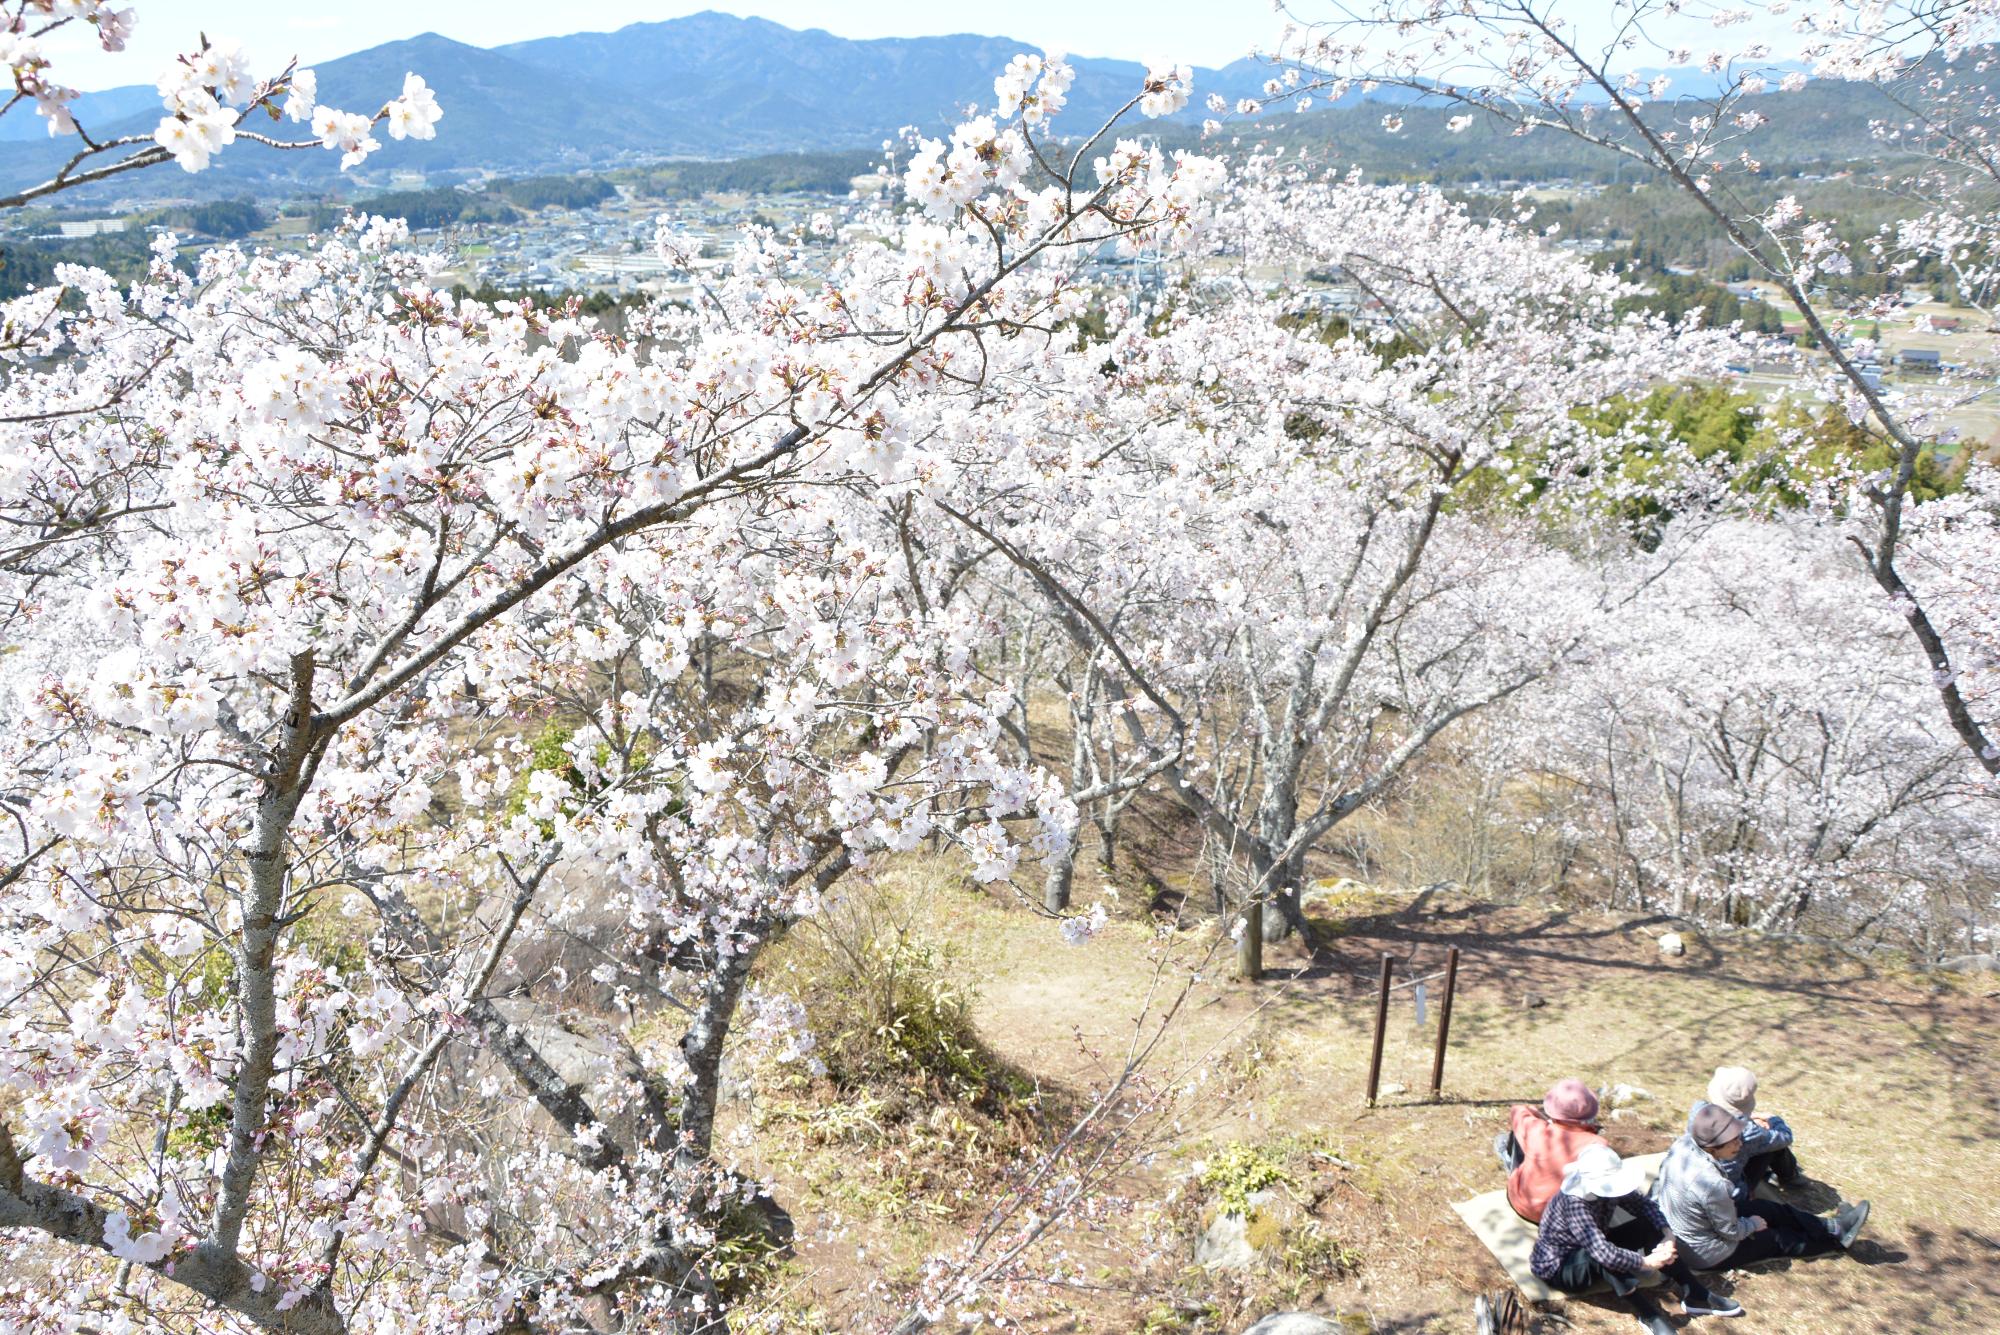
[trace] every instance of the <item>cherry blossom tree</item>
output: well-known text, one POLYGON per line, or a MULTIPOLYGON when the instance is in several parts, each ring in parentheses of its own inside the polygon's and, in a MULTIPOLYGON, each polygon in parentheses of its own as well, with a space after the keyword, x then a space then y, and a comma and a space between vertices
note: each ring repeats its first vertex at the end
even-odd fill
MULTIPOLYGON (((1986 300, 1992 267, 1995 102, 1987 89, 1985 45, 2000 35, 2000 7, 1987 0, 1925 0, 1860 4, 1845 0, 1771 0, 1767 3, 1691 4, 1678 0, 1616 0, 1587 32, 1561 0, 1481 0, 1444 6, 1427 0, 1369 0, 1358 4, 1290 5, 1278 53, 1290 66, 1272 92, 1337 95, 1395 84, 1448 107, 1453 131, 1481 116, 1496 118, 1518 133, 1562 133, 1620 156, 1696 202, 1718 231, 1799 314, 1819 358, 1821 392, 1890 444, 1894 464, 1879 476, 1858 477, 1840 503, 1852 520, 1840 531, 1884 598, 1898 609, 1930 664, 1940 707, 1962 745, 1989 774, 2000 776, 2000 739, 1994 718, 1966 697, 1965 672, 1983 670, 1988 631, 1949 639, 1932 610, 1935 596, 1901 559, 1919 457, 1936 438, 1937 395, 1891 390, 1863 370, 1865 347, 1849 340, 1857 318, 1877 313, 1863 303, 1831 314, 1816 288, 1855 266, 1831 219, 1810 216, 1793 196, 1771 201, 1758 192, 1758 134, 1809 75, 1773 62, 1794 55, 1816 78, 1862 82, 1890 97, 1912 119, 1878 124, 1879 137, 1923 153, 1931 168, 1895 178, 1923 200, 1921 213, 1877 243, 1885 262, 1939 259, 1958 272, 1969 300, 1986 300), (1697 63, 1716 84, 1712 92, 1676 98, 1669 69, 1697 63), (1773 51, 1772 28, 1797 35, 1796 51, 1773 51)), ((1955 401, 1986 392, 1982 383, 1959 390, 1955 401)))
POLYGON ((117 8, 106 0, 13 0, 0 7, 0 57, 11 73, 15 92, 0 107, 0 117, 29 104, 46 122, 50 137, 76 139, 81 147, 46 181, 0 199, 2 209, 171 160, 190 173, 207 169, 214 155, 240 139, 278 149, 322 148, 342 153, 342 170, 357 165, 380 146, 371 131, 382 124, 393 139, 432 139, 443 112, 426 83, 418 74, 407 74, 401 92, 370 116, 317 104, 317 74, 293 61, 271 77, 257 78, 239 44, 202 36, 193 51, 179 57, 157 80, 165 114, 152 134, 101 137, 77 121, 72 105, 79 93, 60 82, 45 45, 52 34, 76 25, 90 25, 105 52, 122 52, 136 22, 134 8, 117 8), (284 138, 255 128, 260 117, 309 123, 311 138, 284 138))
MULTIPOLYGON (((1051 682, 1065 704, 1071 743, 1068 796, 1090 828, 1094 866, 1108 876, 1116 870, 1120 826, 1130 807, 1168 763, 1149 748, 1133 746, 1120 725, 1122 713, 1112 699, 1114 677, 1101 653, 1072 651, 1051 674, 1051 682)), ((1051 912, 1064 912, 1071 904, 1079 841, 1083 832, 1079 826, 1078 838, 1057 847, 1044 859, 1044 907, 1051 912)), ((1121 624, 1128 618, 1115 610, 1105 617, 1107 624, 1121 624)))
MULTIPOLYGON (((1225 236, 1250 265, 1282 255, 1341 270, 1384 305, 1388 323, 1324 338, 1256 284, 1187 282, 1170 314, 1124 322, 1107 344, 1058 353, 1099 368, 1092 391, 1034 395, 1009 414, 954 423, 960 449, 985 461, 941 507, 963 526, 962 549, 998 552, 1093 663, 1105 718, 1127 733, 1129 776, 1154 776, 1248 872, 1243 971, 1256 975, 1262 933, 1297 927, 1305 854, 1335 825, 1384 793, 1443 729, 1542 676, 1569 653, 1603 597, 1587 570, 1540 535, 1569 497, 1613 508, 1624 482, 1604 464, 1647 432, 1609 438, 1584 426, 1573 411, 1671 372, 1720 374, 1728 340, 1613 314, 1621 285, 1512 225, 1477 223, 1434 191, 1370 187, 1270 169, 1235 201, 1225 236)), ((938 561, 950 567, 951 538, 937 537, 938 561)))
POLYGON ((2000 707, 2000 469, 1975 463, 1967 468, 1960 491, 1914 509, 1901 540, 1901 559, 1919 586, 1942 635, 1961 648, 1956 682, 1968 710, 1980 717, 1992 717, 2000 707))
MULTIPOLYGON (((1670 578, 1649 579, 1615 617, 1590 658, 1550 690, 1528 693, 1492 717, 1485 762, 1556 794, 1561 820, 1594 825, 1600 874, 1634 907, 1787 931, 1803 926, 1918 943, 1932 955, 1982 947, 1992 919, 2000 804, 1933 709, 1927 708, 1928 674, 1889 607, 1863 601, 1870 615, 1856 616, 1857 589, 1866 577, 1803 523, 1739 520, 1703 531, 1677 558, 1670 578)), ((1655 565, 1658 553, 1632 556, 1640 566, 1655 565)))
MULTIPOLYGON (((1057 156, 1040 132, 1070 77, 1062 64, 1029 57, 998 86, 1016 121, 977 120, 917 152, 906 181, 917 209, 807 283, 777 237, 754 235, 695 311, 660 310, 623 343, 569 312, 453 300, 391 224, 359 222, 304 255, 211 250, 190 275, 163 238, 151 273, 129 292, 87 269, 9 305, 0 496, 8 644, 0 679, 16 723, 0 747, 10 844, 0 882, 0 1226, 66 1245, 34 1254, 41 1278, 3 1293, 8 1319, 38 1330, 103 1319, 298 1330, 537 1329, 594 1320, 659 1331, 721 1328, 704 1252, 729 1213, 758 1194, 710 1154, 720 1050, 740 1005, 782 1032, 783 1004, 744 996, 754 953, 851 865, 935 833, 958 840, 986 879, 1066 839, 1074 817, 1048 780, 1001 760, 1000 702, 973 669, 979 618, 928 599, 890 519, 950 463, 922 444, 927 423, 989 409, 985 384, 1046 377, 1045 337, 1080 301, 1055 253, 1112 236, 1192 236, 1221 169, 1097 134, 1057 156), (615 1029, 566 1068, 561 1021, 584 1006, 581 961, 606 1008, 651 1000, 686 1013, 676 1041, 649 1053, 615 1029)), ((1177 96, 1159 75, 1132 102, 1177 96)))

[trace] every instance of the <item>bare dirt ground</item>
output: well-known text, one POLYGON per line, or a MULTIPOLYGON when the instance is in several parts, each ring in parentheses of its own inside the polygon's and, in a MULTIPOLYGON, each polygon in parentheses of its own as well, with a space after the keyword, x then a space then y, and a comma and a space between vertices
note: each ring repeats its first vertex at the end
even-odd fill
MULTIPOLYGON (((1230 1287, 1194 1267, 1167 1208, 1203 1155, 1228 1142, 1312 1142, 1321 1169, 1293 1186, 1348 1260, 1337 1281, 1283 1290, 1291 1305, 1340 1319, 1356 1332, 1470 1331, 1473 1296, 1506 1280, 1447 1205, 1501 1183, 1489 1145, 1508 1108, 1565 1075, 1647 1090, 1606 1123, 1612 1142, 1630 1154, 1666 1148, 1717 1063, 1747 1064, 1762 1075, 1761 1109, 1786 1115, 1812 1186, 1794 1201, 1813 1210, 1864 1197, 1875 1203, 1865 1240, 1853 1253, 1730 1275, 1724 1284, 1749 1310, 1732 1332, 2000 1331, 2000 1076, 1992 1059, 1999 982, 1909 973, 1814 944, 1686 932, 1686 956, 1663 957, 1656 940, 1668 922, 1476 903, 1451 894, 1352 896, 1320 921, 1327 941, 1311 956, 1293 942, 1269 949, 1270 979, 1254 988, 1229 980, 1223 958, 1196 983, 1154 1067, 1202 1083, 1161 1152, 1118 1186, 1134 1205, 1076 1242, 1079 1280, 1047 1294, 1023 1330, 1236 1332, 1250 1322, 1228 1302, 1162 1325, 1162 1301, 1230 1287), (1427 1100, 1432 1028, 1417 1028, 1410 988, 1394 992, 1380 1106, 1364 1107, 1367 1055, 1381 955, 1390 954, 1398 981, 1439 971, 1451 945, 1463 951, 1442 1099, 1427 1100)), ((1064 947, 1047 921, 963 888, 928 895, 928 912, 962 941, 980 1034, 1012 1066, 1058 1085, 1086 1087, 1122 1049, 1155 979, 1159 944, 1146 921, 1126 920, 1084 947, 1064 947)), ((918 1257, 963 1221, 856 1190, 875 1155, 789 1155, 774 1173, 795 1203, 802 1236, 839 1236, 804 1247, 790 1282, 799 1306, 842 1329, 874 1277, 907 1275, 918 1257)), ((1535 1316, 1537 1331, 1636 1331, 1630 1315, 1583 1300, 1535 1316)), ((1183 963, 1198 958, 1213 929, 1200 925, 1170 938, 1183 963)))

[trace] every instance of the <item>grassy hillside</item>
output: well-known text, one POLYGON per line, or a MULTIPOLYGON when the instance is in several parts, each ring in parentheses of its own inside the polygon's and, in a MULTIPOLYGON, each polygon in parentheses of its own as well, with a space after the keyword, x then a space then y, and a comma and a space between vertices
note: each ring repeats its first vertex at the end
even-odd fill
MULTIPOLYGON (((1655 943, 1667 921, 1576 914, 1550 904, 1483 904, 1456 892, 1349 887, 1314 910, 1330 944, 1310 957, 1292 944, 1274 951, 1272 979, 1252 988, 1209 970, 1194 987, 1153 1068, 1191 1090, 1114 1184, 1121 1203, 1071 1240, 1066 1280, 1032 1287, 1030 1331, 1232 1335, 1269 1310, 1310 1309, 1358 1331, 1464 1332, 1474 1295, 1505 1283, 1497 1266, 1447 1207, 1502 1182, 1489 1145, 1507 1110, 1565 1074, 1642 1089, 1606 1123, 1611 1140, 1628 1154, 1666 1148, 1717 1063, 1746 1063, 1763 1074, 1763 1106, 1791 1120, 1811 1187, 1794 1201, 1808 1209, 1868 1196, 1876 1207, 1865 1241, 1853 1254, 1741 1273, 1728 1284, 1750 1311, 1740 1333, 1978 1330, 2000 1306, 2000 1278, 1989 1265, 2000 1218, 1988 1184, 2000 1178, 2000 1082, 1985 1047, 1997 1014, 1993 982, 1920 974, 1799 942, 1687 934, 1688 954, 1668 959, 1655 943), (1432 1030, 1417 1027, 1408 988, 1394 994, 1380 1107, 1363 1105, 1376 969, 1386 951, 1400 980, 1434 973, 1452 945, 1464 951, 1443 1099, 1426 1100, 1432 1030), (1248 1271, 1208 1271, 1193 1263, 1194 1239, 1234 1173, 1277 1174, 1271 1260, 1248 1271)), ((993 1120, 949 1105, 915 1119, 892 1090, 836 1100, 805 1089, 734 1112, 745 1157, 776 1179, 800 1226, 801 1250, 781 1271, 768 1314, 780 1330, 869 1328, 878 1317, 870 1277, 911 1278, 919 1258, 966 1234, 1018 1161, 993 1120)), ((950 864, 917 860, 885 872, 875 893, 903 905, 905 940, 955 940, 952 975, 990 1059, 1056 1102, 1078 1098, 1116 1068, 1159 981, 1204 957, 1211 928, 1167 930, 1136 910, 1093 943, 1065 949, 1046 920, 969 888, 950 864)), ((1590 1300, 1538 1316, 1537 1331, 1630 1331, 1630 1316, 1590 1300)), ((1126 875, 1121 903, 1144 904, 1137 874, 1126 875)))

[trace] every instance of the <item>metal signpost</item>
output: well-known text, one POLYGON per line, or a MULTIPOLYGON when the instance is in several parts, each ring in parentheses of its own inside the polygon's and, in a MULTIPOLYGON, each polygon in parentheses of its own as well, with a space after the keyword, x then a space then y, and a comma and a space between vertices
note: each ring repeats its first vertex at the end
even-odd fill
MULTIPOLYGON (((1375 1107, 1379 1090, 1390 996, 1393 956, 1385 952, 1381 958, 1375 1025, 1371 1049, 1366 1099, 1368 1106, 1375 1107)), ((1430 1098, 1435 1101, 1441 1096, 1443 1070, 1452 1014, 1460 952, 1456 946, 1448 950, 1431 1075, 1430 1098)), ((1412 986, 1414 990, 1417 1023, 1421 1028, 1426 1018, 1428 995, 1423 985, 1439 975, 1432 974, 1397 986, 1412 986)))

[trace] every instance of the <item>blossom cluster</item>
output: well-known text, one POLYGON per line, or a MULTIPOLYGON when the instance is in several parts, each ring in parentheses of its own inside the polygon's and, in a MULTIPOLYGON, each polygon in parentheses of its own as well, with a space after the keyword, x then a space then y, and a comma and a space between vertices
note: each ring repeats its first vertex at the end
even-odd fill
POLYGON ((1015 56, 994 82, 998 116, 1004 120, 1019 115, 1022 124, 1032 126, 1043 124, 1062 110, 1075 76, 1074 70, 1059 54, 1022 53, 1015 56))
MULTIPOLYGON (((49 136, 73 134, 77 128, 70 106, 78 95, 77 91, 54 80, 49 73, 51 63, 45 52, 41 32, 30 32, 23 20, 0 34, 0 63, 6 67, 18 92, 34 101, 37 113, 45 119, 49 136)), ((36 0, 28 8, 39 11, 51 27, 80 20, 95 27, 98 43, 105 52, 122 52, 132 31, 135 16, 132 8, 116 8, 105 0, 36 0)))
MULTIPOLYGON (((1935 716, 1932 683, 1894 605, 1882 598, 1833 533, 1809 516, 1676 525, 1654 552, 1629 558, 1645 572, 1671 570, 1671 577, 1647 580, 1584 665, 1554 688, 1530 693, 1494 719, 1481 759, 1498 773, 1525 764, 1563 775, 1571 842, 1621 852, 1605 873, 1639 901, 1693 917, 1792 929, 1808 923, 1858 927, 1906 946, 1951 939, 1940 903, 1955 887, 2000 876, 1994 855, 2000 802, 1964 782, 1960 745, 1935 716)), ((1918 511, 1924 527, 1955 528, 1983 505, 1974 501, 1918 511)), ((1925 591, 1940 607, 1971 613, 1980 594, 1935 583, 1925 591)), ((1963 543, 1953 562, 1969 573, 1981 559, 1977 543, 1963 543)), ((1928 584, 1935 554, 1928 537, 1912 553, 1928 584)), ((1973 650, 1972 695, 1991 671, 1973 650)))
POLYGON ((317 73, 309 68, 293 68, 276 80, 261 83, 253 77, 246 55, 236 43, 216 41, 176 61, 159 80, 158 87, 167 114, 159 123, 152 138, 188 173, 206 170, 214 154, 233 143, 247 113, 283 94, 282 115, 294 122, 310 122, 311 133, 326 150, 340 152, 342 169, 357 165, 381 146, 371 133, 376 122, 385 122, 392 139, 432 139, 443 113, 426 81, 414 73, 407 74, 401 93, 373 117, 317 103, 317 73))

